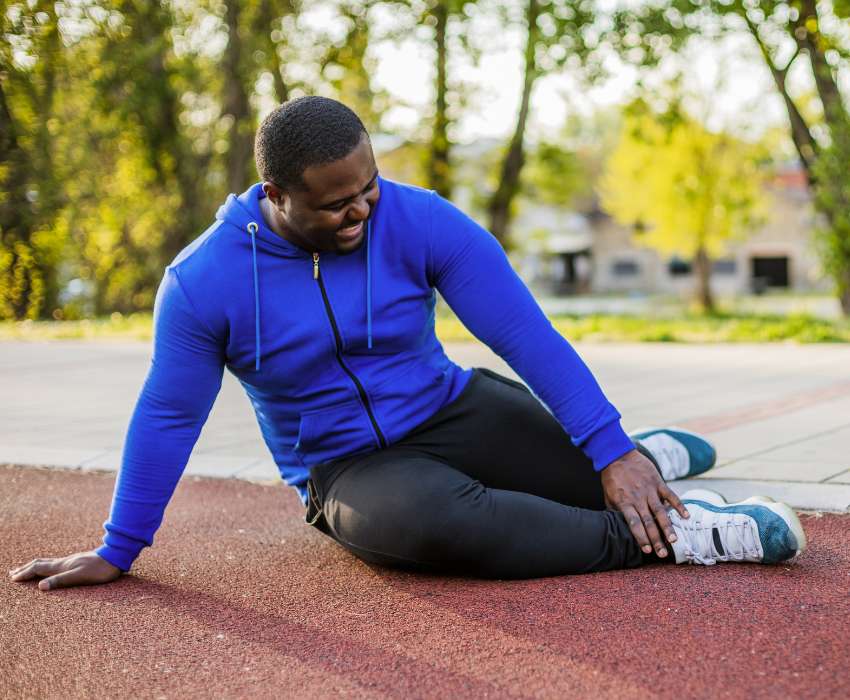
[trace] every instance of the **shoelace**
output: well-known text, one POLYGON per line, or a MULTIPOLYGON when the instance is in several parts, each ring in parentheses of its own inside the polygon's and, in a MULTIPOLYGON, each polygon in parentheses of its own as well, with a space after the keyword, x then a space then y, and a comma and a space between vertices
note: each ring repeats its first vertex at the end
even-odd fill
POLYGON ((691 519, 684 520, 672 511, 677 533, 683 541, 686 559, 699 564, 713 565, 718 561, 743 561, 747 556, 757 561, 760 557, 758 545, 758 531, 755 523, 751 517, 734 518, 720 513, 713 513, 700 508, 691 508, 691 519), (716 550, 713 539, 713 532, 717 528, 726 554, 721 554, 716 550))

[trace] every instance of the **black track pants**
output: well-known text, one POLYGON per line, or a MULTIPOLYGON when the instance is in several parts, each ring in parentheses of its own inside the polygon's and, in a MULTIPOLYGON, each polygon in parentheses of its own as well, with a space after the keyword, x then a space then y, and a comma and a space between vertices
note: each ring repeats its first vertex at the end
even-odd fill
POLYGON ((574 446, 558 422, 524 385, 485 369, 477 369, 459 397, 388 449, 324 463, 310 470, 308 520, 359 557, 376 564, 495 578, 520 578, 592 572, 640 565, 644 558, 621 513, 605 509, 600 477, 582 451, 574 446))

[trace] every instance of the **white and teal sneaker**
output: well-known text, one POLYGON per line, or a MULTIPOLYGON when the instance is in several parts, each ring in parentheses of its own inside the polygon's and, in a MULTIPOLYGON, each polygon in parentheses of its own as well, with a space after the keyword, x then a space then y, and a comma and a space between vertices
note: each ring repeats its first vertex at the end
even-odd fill
POLYGON ((721 495, 706 489, 698 489, 684 493, 681 499, 690 514, 690 519, 684 519, 673 509, 668 511, 677 539, 671 546, 677 563, 712 565, 718 562, 750 562, 770 564, 794 560, 806 548, 806 536, 796 513, 787 505, 765 497, 753 497, 738 503, 727 504, 721 495))
POLYGON ((644 428, 630 432, 629 436, 634 441, 639 441, 652 455, 664 480, 667 481, 694 476, 705 472, 715 465, 716 459, 716 449, 710 442, 700 435, 680 428, 671 427, 669 428, 644 428))

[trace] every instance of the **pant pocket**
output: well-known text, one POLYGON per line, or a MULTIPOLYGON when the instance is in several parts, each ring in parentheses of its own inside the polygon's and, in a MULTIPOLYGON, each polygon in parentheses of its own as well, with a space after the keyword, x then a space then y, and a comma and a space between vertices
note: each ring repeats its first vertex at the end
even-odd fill
POLYGON ((322 505, 320 500, 314 483, 311 478, 307 480, 307 492, 308 496, 307 507, 305 515, 305 522, 310 525, 315 525, 322 514, 322 505))
POLYGON ((521 389, 527 393, 531 393, 527 386, 524 384, 515 380, 503 376, 488 368, 478 367, 476 370, 487 377, 513 387, 521 389))

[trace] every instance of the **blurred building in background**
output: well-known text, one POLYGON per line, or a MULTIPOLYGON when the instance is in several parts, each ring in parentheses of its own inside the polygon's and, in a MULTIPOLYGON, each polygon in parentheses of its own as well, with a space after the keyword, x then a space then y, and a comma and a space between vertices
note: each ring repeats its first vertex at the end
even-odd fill
MULTIPOLYGON (((513 246, 510 256, 517 270, 536 293, 546 296, 565 296, 587 294, 665 294, 689 297, 695 283, 690 259, 663 255, 641 244, 641 230, 617 224, 593 199, 584 212, 522 199, 511 226, 513 246)), ((832 284, 823 274, 814 243, 816 220, 804 171, 791 161, 779 167, 769 186, 769 208, 765 222, 744 239, 729 242, 726 254, 713 261, 712 288, 718 296, 757 294, 770 290, 829 293, 832 284)), ((489 138, 454 147, 454 170, 458 175, 452 201, 486 226, 480 207, 487 185, 485 164, 500 143, 489 138)), ((404 181, 412 180, 416 164, 400 139, 377 137, 374 144, 383 176, 404 181)))
MULTIPOLYGON (((518 215, 513 230, 519 249, 514 257, 528 282, 542 293, 564 295, 590 292, 603 293, 689 294, 694 284, 691 261, 676 256, 668 257, 641 245, 641 230, 621 226, 597 206, 586 212, 572 212, 528 203, 518 215)), ((770 185, 770 206, 766 222, 745 239, 731 242, 725 255, 713 262, 712 287, 717 294, 727 296, 760 293, 774 289, 829 292, 831 283, 823 275, 814 245, 815 218, 803 171, 792 163, 781 167, 770 185)))

